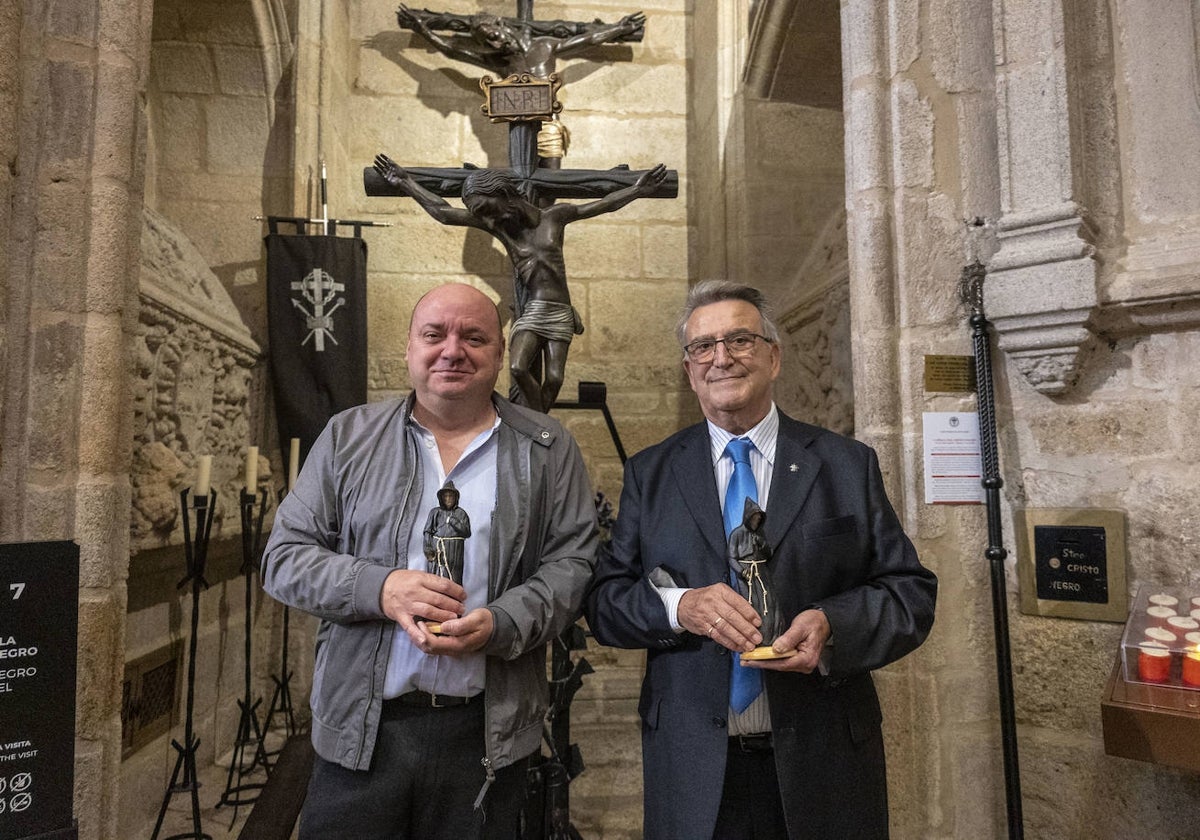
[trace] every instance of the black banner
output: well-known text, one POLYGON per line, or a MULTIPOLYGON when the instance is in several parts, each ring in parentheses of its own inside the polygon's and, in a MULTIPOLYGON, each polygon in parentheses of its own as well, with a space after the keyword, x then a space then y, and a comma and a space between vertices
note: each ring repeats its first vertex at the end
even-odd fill
POLYGON ((0 545, 0 838, 7 840, 72 829, 78 600, 79 548, 71 541, 0 545))
POLYGON ((366 242, 360 238, 271 234, 265 237, 267 252, 269 349, 280 444, 286 465, 290 438, 299 438, 302 462, 319 433, 333 414, 367 401, 366 242))

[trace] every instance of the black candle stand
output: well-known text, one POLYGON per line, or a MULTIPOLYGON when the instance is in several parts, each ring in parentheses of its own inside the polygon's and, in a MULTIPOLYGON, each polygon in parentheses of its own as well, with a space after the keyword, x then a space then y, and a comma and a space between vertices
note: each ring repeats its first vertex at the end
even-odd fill
MULTIPOLYGON (((291 738, 297 731, 294 708, 290 688, 290 681, 293 675, 289 667, 289 609, 286 603, 283 607, 282 640, 282 653, 279 674, 272 674, 271 678, 275 686, 263 727, 264 733, 269 732, 276 714, 282 715, 286 737, 291 738)), ((269 751, 266 755, 273 757, 283 750, 281 746, 279 750, 269 751)), ((280 491, 280 502, 286 494, 286 491, 280 491)))
POLYGON ((188 671, 183 744, 173 739, 172 746, 178 753, 173 772, 162 802, 151 840, 157 840, 171 799, 176 794, 187 792, 190 796, 192 831, 171 835, 163 840, 211 840, 211 836, 202 831, 198 791, 200 786, 196 766, 196 754, 200 741, 194 734, 194 698, 200 597, 201 589, 209 588, 204 576, 216 498, 215 490, 202 497, 193 497, 189 505, 190 488, 181 491, 180 500, 182 512, 187 575, 176 584, 178 589, 190 583, 192 603, 188 657, 188 671), (191 523, 194 515, 195 521, 194 530, 191 523))
POLYGON ((266 775, 270 775, 270 765, 264 743, 264 729, 260 728, 257 711, 262 701, 253 697, 251 660, 252 642, 252 581, 261 547, 263 520, 267 503, 267 492, 264 488, 259 497, 243 490, 240 495, 242 550, 243 561, 240 570, 244 580, 245 603, 244 624, 244 695, 238 702, 240 713, 237 734, 228 770, 226 787, 216 807, 234 805, 234 821, 236 821, 238 807, 254 803, 266 782, 246 781, 261 766, 266 775))

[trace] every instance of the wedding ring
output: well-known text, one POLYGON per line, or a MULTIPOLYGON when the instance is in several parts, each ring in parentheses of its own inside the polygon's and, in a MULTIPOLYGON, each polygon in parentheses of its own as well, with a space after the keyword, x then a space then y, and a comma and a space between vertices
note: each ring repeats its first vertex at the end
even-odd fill
POLYGON ((725 621, 724 616, 719 616, 716 620, 712 625, 713 629, 714 628, 718 627, 721 623, 725 621))
POLYGON ((710 623, 706 632, 706 635, 711 639, 714 629, 714 625, 710 623))

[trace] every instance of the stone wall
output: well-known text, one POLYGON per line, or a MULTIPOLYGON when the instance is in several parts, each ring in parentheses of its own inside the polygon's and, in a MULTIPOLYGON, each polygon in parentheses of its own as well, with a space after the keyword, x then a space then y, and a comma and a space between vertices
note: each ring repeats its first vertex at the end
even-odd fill
POLYGON ((5 117, 0 142, 5 161, 0 279, 3 288, 5 355, 0 454, 0 538, 6 541, 74 539, 80 546, 79 658, 77 672, 75 810, 82 838, 114 837, 118 799, 116 780, 120 756, 120 683, 128 553, 130 430, 129 344, 136 327, 136 297, 143 163, 139 141, 144 124, 139 98, 146 76, 145 34, 150 21, 147 3, 7 4, 1 15, 4 58, 0 102, 5 117))
MULTIPOLYGON (((1200 812, 1192 774, 1104 755, 1097 707, 1121 625, 1021 615, 1012 515, 1021 508, 1104 507, 1127 512, 1129 586, 1198 586, 1193 426, 1200 399, 1200 262, 1197 229, 1196 3, 1038 3, 1027 0, 840 0, 842 116, 827 97, 830 75, 789 99, 762 82, 789 44, 756 53, 745 0, 647 2, 647 40, 563 63, 571 168, 667 165, 681 172, 679 201, 643 201, 569 230, 566 257, 575 301, 589 329, 572 347, 566 397, 580 380, 603 380, 627 452, 638 451, 697 417, 670 330, 690 280, 733 273, 768 286, 780 305, 787 357, 779 397, 784 408, 875 444, 897 509, 942 585, 935 633, 920 651, 876 676, 885 708, 894 837, 1004 837, 1004 799, 982 508, 923 505, 921 413, 974 408, 971 397, 924 393, 923 356, 969 352, 969 333, 955 292, 961 267, 977 257, 989 266, 985 302, 994 321, 1007 572, 1026 834, 1047 837, 1184 836, 1200 812), (844 180, 845 223, 834 199, 844 180)), ((409 165, 503 164, 506 132, 478 114, 477 71, 426 49, 396 27, 394 2, 98 0, 92 3, 6 4, 0 14, 0 253, 0 362, 0 539, 77 539, 82 563, 76 812, 84 839, 137 836, 162 793, 172 756, 165 741, 121 765, 120 677, 127 660, 180 634, 189 610, 173 591, 176 557, 142 550, 129 565, 137 347, 147 346, 156 324, 137 325, 142 196, 192 242, 258 345, 266 344, 258 214, 315 215, 318 159, 327 159, 334 214, 396 224, 371 230, 370 371, 373 400, 406 390, 402 348, 411 303, 434 283, 466 279, 507 307, 512 285, 505 256, 482 234, 441 227, 407 200, 364 197, 360 172, 380 150, 409 165)), ((579 786, 580 818, 600 836, 636 837, 636 657, 594 651, 605 667, 585 684, 578 720, 595 787, 579 786)), ((230 740, 241 670, 236 546, 227 549, 202 604, 206 761, 230 740)), ((581 440, 596 486, 616 501, 621 468, 600 416, 561 412, 581 440)), ((799 40, 828 29, 833 3, 804 4, 805 22, 786 17, 801 5, 759 0, 760 13, 799 40)), ((537 16, 614 19, 633 9, 612 1, 537 2, 537 16)), ((245 443, 271 433, 264 377, 252 372, 246 386, 245 443)), ((293 622, 298 681, 306 687, 311 627, 293 622)), ((156 462, 168 491, 191 467, 178 449, 156 462)), ((255 651, 275 651, 278 614, 268 614, 255 651)), ((511 12, 511 2, 461 3, 454 10, 511 12)))
MULTIPOLYGON (((1194 583, 1194 503, 1183 478, 1197 458, 1183 430, 1197 382, 1194 372, 1196 265, 1180 242, 1198 209, 1183 175, 1161 146, 1146 160, 1148 114, 1169 111, 1185 123, 1195 111, 1183 69, 1194 61, 1192 3, 1171 4, 1150 14, 1131 5, 1005 3, 843 2, 849 235, 857 435, 902 455, 890 468, 918 547, 941 579, 938 618, 931 640, 900 669, 889 669, 877 680, 893 702, 888 726, 894 826, 898 837, 1003 836, 1006 821, 983 510, 922 505, 920 412, 973 410, 974 399, 923 392, 923 355, 969 352, 968 328, 955 292, 962 265, 977 258, 989 265, 984 301, 998 333, 996 365, 1009 611, 1026 834, 1049 837, 1178 836, 1200 807, 1191 776, 1174 769, 1104 755, 1098 704, 1119 643, 1121 625, 1020 615, 1012 515, 1016 510, 1055 507, 1122 509, 1129 516, 1129 584, 1164 587, 1194 583)), ((1177 138, 1191 149, 1185 126, 1177 138)))

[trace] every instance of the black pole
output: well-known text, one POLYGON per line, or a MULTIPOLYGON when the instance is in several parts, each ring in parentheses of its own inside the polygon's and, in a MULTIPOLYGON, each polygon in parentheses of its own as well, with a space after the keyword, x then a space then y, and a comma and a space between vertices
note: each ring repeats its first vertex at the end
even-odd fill
POLYGON ((997 674, 999 692, 1009 839, 1017 840, 1024 837, 1019 773, 1018 749, 1004 562, 1008 555, 1003 543, 999 492, 1003 485, 998 463, 997 434, 990 350, 989 323, 983 310, 983 285, 987 269, 976 261, 964 268, 961 283, 961 297, 971 308, 970 322, 974 351, 983 472, 982 484, 985 491, 989 544, 985 554, 990 567, 997 674))

